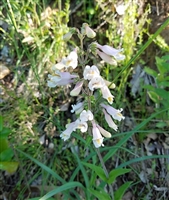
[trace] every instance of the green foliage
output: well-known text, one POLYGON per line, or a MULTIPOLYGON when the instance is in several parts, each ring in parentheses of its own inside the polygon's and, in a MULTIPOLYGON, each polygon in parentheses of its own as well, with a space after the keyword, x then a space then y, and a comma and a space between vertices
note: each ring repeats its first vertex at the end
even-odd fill
MULTIPOLYGON (((153 77, 155 81, 155 86, 149 85, 144 86, 148 91, 149 96, 154 103, 156 104, 157 110, 163 108, 168 108, 169 102, 169 93, 168 89, 169 85, 169 76, 168 78, 169 70, 169 63, 168 65, 169 59, 169 55, 164 55, 166 56, 160 57, 162 58, 156 57, 156 63, 158 71, 157 73, 155 70, 154 70, 147 67, 145 68, 145 72, 153 77)), ((165 120, 169 119, 169 113, 167 114, 166 112, 167 116, 163 118, 167 119, 165 120)))
POLYGON ((118 176, 122 175, 126 173, 128 173, 132 170, 128 169, 113 169, 109 174, 109 179, 107 181, 108 184, 110 184, 114 182, 118 176))
POLYGON ((97 188, 97 190, 95 190, 91 188, 89 188, 88 191, 100 200, 106 199, 107 200, 111 200, 110 196, 101 188, 97 188))
POLYGON ((12 162, 11 160, 13 156, 13 151, 10 147, 8 143, 8 135, 10 134, 11 130, 5 127, 3 127, 3 118, 4 117, 0 116, 0 169, 3 170, 7 171, 9 173, 13 173, 17 170, 19 163, 17 162, 12 162))
POLYGON ((107 178, 102 168, 97 166, 93 164, 85 163, 82 164, 88 167, 94 171, 95 171, 95 172, 97 175, 98 176, 104 181, 107 182, 107 178))
POLYGON ((127 182, 125 183, 121 186, 119 187, 117 191, 115 191, 114 198, 115 196, 115 200, 120 200, 124 197, 123 196, 128 188, 129 188, 132 183, 133 182, 127 182))

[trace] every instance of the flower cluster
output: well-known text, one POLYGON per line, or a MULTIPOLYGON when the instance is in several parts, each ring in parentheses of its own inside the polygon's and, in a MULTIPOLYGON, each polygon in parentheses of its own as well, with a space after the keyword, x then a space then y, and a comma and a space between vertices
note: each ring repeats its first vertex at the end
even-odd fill
MULTIPOLYGON (((71 67, 71 71, 78 67, 78 57, 77 48, 68 55, 68 56, 63 58, 60 62, 56 64, 52 67, 53 75, 49 74, 47 85, 52 88, 57 86, 61 86, 68 85, 74 83, 75 85, 74 89, 70 93, 71 96, 78 96, 81 92, 85 91, 85 94, 88 95, 88 101, 90 101, 90 97, 95 90, 99 89, 102 95, 103 100, 99 106, 105 117, 105 119, 109 126, 117 132, 118 127, 113 120, 121 121, 124 117, 121 113, 123 109, 116 109, 109 105, 113 103, 114 97, 109 90, 116 87, 113 83, 109 89, 110 82, 106 80, 100 75, 100 71, 96 65, 91 65, 93 66, 86 65, 84 60, 80 56, 79 62, 82 67, 83 71, 83 78, 76 74, 70 74, 69 70, 71 67), (104 103, 105 99, 107 102, 104 103)), ((88 132, 92 135, 93 139, 93 143, 96 148, 103 146, 104 137, 109 138, 111 137, 111 134, 99 125, 94 116, 92 112, 92 106, 91 103, 87 105, 91 105, 88 110, 84 110, 85 100, 72 106, 71 114, 75 112, 79 117, 75 121, 70 123, 66 125, 66 129, 61 133, 60 137, 65 141, 69 139, 73 131, 79 130, 83 133, 88 132)), ((106 62, 110 64, 116 65, 118 61, 125 59, 125 56, 121 54, 123 49, 116 49, 108 45, 101 45, 95 42, 88 46, 92 52, 92 47, 94 47, 93 53, 98 55, 102 59, 106 62)), ((81 28, 81 32, 77 29, 75 29, 64 36, 64 39, 70 38, 76 31, 79 38, 82 42, 86 35, 89 38, 95 38, 96 34, 89 26, 88 24, 84 23, 81 28)), ((83 49, 79 49, 80 53, 84 50, 83 49)))

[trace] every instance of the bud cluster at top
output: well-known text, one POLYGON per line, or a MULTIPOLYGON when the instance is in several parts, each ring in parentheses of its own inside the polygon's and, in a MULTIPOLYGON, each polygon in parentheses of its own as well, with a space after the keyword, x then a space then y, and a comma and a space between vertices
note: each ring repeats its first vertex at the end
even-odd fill
POLYGON ((102 45, 96 42, 91 43, 88 48, 88 53, 85 54, 83 47, 83 41, 85 37, 92 38, 96 37, 96 33, 91 29, 87 23, 84 23, 80 31, 74 28, 70 30, 67 34, 63 36, 63 40, 70 40, 73 34, 77 34, 81 42, 81 48, 75 48, 67 57, 63 57, 59 63, 55 64, 52 68, 53 74, 49 74, 47 83, 49 87, 53 88, 57 86, 63 86, 73 84, 75 85, 73 90, 70 93, 71 96, 76 96, 83 95, 88 96, 88 100, 72 105, 71 113, 75 113, 79 116, 75 121, 70 123, 66 125, 66 129, 61 133, 60 137, 65 141, 69 139, 73 131, 79 130, 83 133, 88 132, 92 135, 93 139, 93 143, 96 148, 103 146, 104 137, 109 138, 111 137, 111 134, 98 124, 100 123, 96 121, 93 113, 96 112, 92 109, 92 105, 90 101, 90 97, 94 95, 94 91, 99 90, 102 96, 102 102, 98 104, 100 109, 103 113, 106 121, 109 127, 110 127, 117 132, 118 127, 112 119, 120 121, 125 118, 121 113, 123 109, 116 109, 109 105, 113 103, 114 97, 111 93, 110 89, 115 88, 115 84, 113 84, 103 78, 100 74, 99 68, 95 65, 90 66, 86 64, 86 60, 89 60, 91 51, 94 55, 98 55, 103 61, 108 63, 112 65, 117 65, 117 62, 125 59, 125 56, 121 53, 124 49, 116 49, 108 45, 102 45), (82 77, 78 74, 71 72, 78 67, 83 70, 82 77), (84 109, 85 105, 88 105, 88 109, 84 109))

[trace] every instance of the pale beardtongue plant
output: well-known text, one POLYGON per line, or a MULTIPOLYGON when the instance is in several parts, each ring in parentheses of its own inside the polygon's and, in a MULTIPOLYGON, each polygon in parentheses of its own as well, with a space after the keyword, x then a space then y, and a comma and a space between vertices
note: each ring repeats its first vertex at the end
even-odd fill
POLYGON ((72 132, 78 129, 83 133, 88 132, 93 138, 93 143, 96 148, 98 148, 105 145, 103 143, 104 138, 110 138, 111 134, 98 124, 100 123, 95 119, 94 112, 91 99, 96 98, 95 100, 99 102, 99 109, 103 112, 105 119, 108 124, 113 130, 117 131, 118 127, 112 119, 120 121, 125 118, 121 113, 123 109, 116 109, 111 106, 112 102, 113 104, 114 97, 109 90, 115 88, 115 84, 113 84, 106 80, 100 75, 100 71, 96 65, 89 66, 88 63, 91 62, 90 57, 91 53, 95 56, 99 56, 103 61, 108 63, 112 65, 117 65, 117 61, 125 60, 125 56, 121 53, 124 49, 116 49, 110 46, 106 45, 101 45, 96 42, 92 42, 88 47, 87 50, 84 50, 84 41, 85 37, 90 38, 94 38, 96 34, 89 26, 88 24, 84 23, 82 26, 81 30, 73 28, 62 38, 65 40, 70 40, 73 34, 77 34, 77 35, 80 40, 80 47, 74 49, 68 56, 63 58, 60 62, 56 64, 52 67, 53 75, 48 74, 48 79, 47 83, 49 87, 53 88, 57 86, 63 86, 72 84, 76 84, 74 88, 70 93, 71 96, 77 96, 81 95, 84 96, 84 101, 80 102, 79 101, 76 105, 72 105, 72 113, 76 113, 78 117, 77 120, 66 125, 66 130, 63 131, 60 136, 64 141, 68 140, 70 137, 72 132), (76 69, 78 66, 80 73, 83 69, 83 73, 76 74, 72 74, 72 70, 76 69), (94 91, 96 91, 99 90, 102 98, 94 96, 94 91))

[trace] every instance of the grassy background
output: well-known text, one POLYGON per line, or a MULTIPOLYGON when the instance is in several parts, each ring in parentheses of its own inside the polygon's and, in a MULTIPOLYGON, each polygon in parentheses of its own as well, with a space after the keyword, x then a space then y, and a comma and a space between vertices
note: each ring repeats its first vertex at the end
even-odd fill
MULTIPOLYGON (((97 41, 102 44, 108 44, 117 48, 123 48, 127 59, 116 67, 106 64, 99 63, 103 76, 110 81, 114 81, 117 86, 113 93, 116 98, 114 106, 124 108, 125 122, 120 125, 120 130, 118 134, 113 133, 113 138, 104 143, 112 148, 102 150, 106 160, 110 159, 106 163, 109 170, 126 163, 132 170, 129 176, 116 180, 116 189, 125 181, 133 181, 133 185, 128 190, 135 199, 145 199, 150 194, 151 198, 165 199, 164 190, 160 192, 154 191, 152 185, 168 187, 166 179, 168 172, 168 160, 164 157, 169 153, 167 144, 169 117, 167 111, 159 113, 162 109, 167 109, 167 104, 156 102, 161 93, 155 92, 157 100, 153 101, 152 93, 147 93, 145 78, 141 78, 136 94, 132 94, 132 78, 134 69, 140 64, 142 71, 144 67, 158 72, 155 56, 159 57, 168 54, 169 47, 166 41, 165 35, 154 37, 153 43, 146 49, 143 45, 153 37, 154 33, 151 26, 153 18, 150 14, 154 5, 135 0, 120 1, 128 6, 123 16, 118 15, 116 11, 117 1, 108 2, 103 0, 91 1, 86 0, 80 1, 54 1, 26 0, 22 1, 2 0, 0 4, 0 39, 1 58, 0 63, 8 67, 11 73, 0 80, 2 90, 0 107, 5 126, 10 128, 12 132, 9 137, 9 141, 15 152, 14 160, 19 161, 20 165, 19 169, 14 175, 3 175, 5 179, 1 183, 3 190, 8 192, 9 199, 24 199, 35 196, 42 196, 52 190, 55 186, 59 186, 71 180, 86 184, 85 173, 90 177, 90 170, 79 172, 77 166, 79 160, 84 160, 87 154, 86 161, 90 159, 97 164, 97 158, 92 147, 85 144, 82 138, 66 143, 60 140, 59 134, 65 129, 65 124, 72 119, 69 108, 76 100, 69 96, 70 88, 63 88, 49 89, 46 83, 48 74, 51 70, 51 66, 59 61, 71 51, 76 44, 76 37, 67 43, 62 40, 63 35, 68 32, 70 26, 80 28, 83 22, 88 23, 97 33, 97 41), (157 159, 150 157, 149 161, 144 160, 145 155, 163 155, 163 158, 157 159), (141 177, 142 171, 147 174, 146 168, 151 169, 146 178, 147 187, 141 177), (137 165, 135 160, 129 165, 127 161, 138 158, 137 165), (74 152, 73 147, 78 147, 78 157, 74 152), (5 46, 7 54, 1 54, 5 46), (156 175, 162 171, 166 176, 156 175), (150 152, 151 144, 155 150, 150 152), (155 134, 154 139, 148 134, 155 134), (7 185, 12 176, 13 181, 7 185), (159 152, 159 144, 163 152, 159 152), (138 56, 131 60, 138 52, 138 56), (154 142, 159 143, 155 147, 154 142), (154 113, 153 117, 149 116, 154 113)), ((68 193, 64 193, 65 196, 60 195, 55 199, 75 199, 76 194, 74 190, 68 193)), ((79 189, 80 198, 85 199, 83 190, 79 189)), ((168 85, 162 89, 168 92, 168 85)), ((147 83, 155 88, 151 81, 147 83)), ((167 93, 163 94, 168 98, 167 93)))

